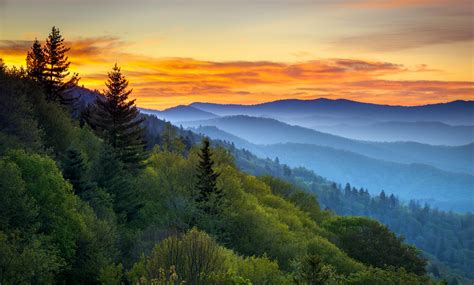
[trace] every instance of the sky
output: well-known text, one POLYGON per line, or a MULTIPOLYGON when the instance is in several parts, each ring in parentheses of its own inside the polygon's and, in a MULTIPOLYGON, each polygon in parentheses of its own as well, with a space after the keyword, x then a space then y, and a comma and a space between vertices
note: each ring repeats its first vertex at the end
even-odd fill
POLYGON ((307 99, 321 98, 344 99, 381 104, 402 105, 417 105, 462 100, 474 100, 474 22, 472 1, 456 0, 212 0, 0 0, 0 57, 9 66, 24 65, 26 52, 35 38, 43 42, 53 25, 59 28, 70 50, 71 70, 80 74, 80 84, 91 89, 103 90, 107 74, 116 62, 121 67, 133 90, 132 97, 140 107, 160 109, 196 102, 251 104, 290 98, 307 99))

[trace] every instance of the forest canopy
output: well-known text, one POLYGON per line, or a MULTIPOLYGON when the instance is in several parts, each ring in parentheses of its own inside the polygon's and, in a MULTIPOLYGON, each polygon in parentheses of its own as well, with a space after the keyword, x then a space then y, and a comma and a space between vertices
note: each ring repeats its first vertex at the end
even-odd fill
POLYGON ((229 150, 199 136, 183 136, 184 132, 164 122, 160 131, 152 132, 144 126, 157 119, 139 115, 134 100, 128 100, 128 82, 116 63, 109 74, 105 89, 96 101, 82 107, 74 94, 78 75, 68 76, 68 49, 58 29, 54 27, 44 46, 35 41, 27 57, 27 70, 0 67, 0 284, 169 284, 227 284, 434 284, 438 282, 426 273, 426 260, 416 248, 410 246, 379 222, 361 217, 341 217, 328 210, 322 210, 315 196, 290 183, 274 177, 257 177, 240 170, 229 150))

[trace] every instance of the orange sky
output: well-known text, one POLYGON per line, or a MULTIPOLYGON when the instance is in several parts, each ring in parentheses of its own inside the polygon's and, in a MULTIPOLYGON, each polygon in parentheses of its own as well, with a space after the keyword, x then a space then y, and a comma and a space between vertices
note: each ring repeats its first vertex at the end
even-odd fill
POLYGON ((203 0, 198 7, 185 1, 162 1, 140 0, 134 6, 118 0, 112 9, 110 0, 85 1, 73 0, 18 0, 14 2, 8 0, 0 5, 0 55, 8 65, 23 65, 27 50, 35 37, 41 40, 46 37, 51 26, 58 25, 70 48, 71 69, 81 75, 80 84, 92 89, 103 89, 106 74, 117 61, 134 89, 133 96, 141 107, 160 109, 196 101, 250 104, 287 98, 309 99, 322 97, 348 99, 367 102, 404 105, 415 105, 456 100, 474 100, 472 13, 472 7, 468 1, 459 0, 445 1, 412 0, 306 1, 259 0, 255 1, 203 0), (29 22, 28 15, 37 13, 42 18, 39 23, 29 22), (26 17, 24 21, 18 15, 26 17))

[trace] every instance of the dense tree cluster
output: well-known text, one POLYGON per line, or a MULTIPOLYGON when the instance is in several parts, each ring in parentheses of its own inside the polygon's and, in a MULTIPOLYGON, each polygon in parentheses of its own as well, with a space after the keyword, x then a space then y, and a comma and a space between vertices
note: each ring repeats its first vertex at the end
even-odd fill
POLYGON ((414 201, 405 204, 392 194, 388 194, 383 191, 378 195, 370 195, 367 189, 357 189, 348 184, 343 187, 314 174, 313 172, 303 168, 294 168, 289 172, 286 165, 280 164, 277 159, 260 159, 248 151, 236 149, 233 145, 224 142, 223 145, 230 149, 239 167, 249 173, 256 175, 272 175, 283 179, 306 190, 306 195, 315 194, 322 208, 343 216, 365 216, 376 220, 388 226, 392 231, 405 238, 407 242, 424 251, 424 255, 429 259, 428 272, 436 278, 446 278, 452 285, 461 282, 468 283, 473 277, 472 273, 474 250, 473 244, 474 214, 462 214, 440 211, 414 201))

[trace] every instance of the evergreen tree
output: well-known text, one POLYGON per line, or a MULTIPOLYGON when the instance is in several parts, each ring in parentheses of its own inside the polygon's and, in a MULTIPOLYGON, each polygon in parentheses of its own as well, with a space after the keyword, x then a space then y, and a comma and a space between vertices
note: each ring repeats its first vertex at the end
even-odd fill
POLYGON ((136 100, 128 100, 128 96, 131 94, 132 90, 128 90, 128 82, 122 73, 116 63, 113 68, 112 72, 108 73, 108 79, 106 83, 107 89, 103 94, 106 100, 97 100, 95 105, 90 112, 88 122, 97 133, 101 137, 113 148, 118 159, 124 163, 127 168, 131 170, 139 168, 146 157, 144 137, 144 131, 140 125, 145 119, 139 117, 139 112, 134 104, 136 100))
POLYGON ((86 178, 86 173, 87 169, 81 154, 77 149, 69 148, 66 153, 66 158, 64 164, 63 170, 63 174, 64 178, 69 180, 73 187, 75 194, 80 195, 84 194, 86 191, 91 190, 93 186, 86 178))
POLYGON ((50 101, 58 101, 63 104, 68 105, 72 105, 76 98, 68 97, 67 92, 76 85, 79 79, 78 75, 74 74, 70 79, 66 81, 66 77, 71 73, 68 71, 70 63, 66 54, 70 49, 65 47, 63 38, 60 33, 59 29, 53 26, 52 30, 47 39, 43 50, 45 59, 45 86, 47 98, 50 101))
POLYGON ((40 43, 36 38, 29 52, 28 50, 26 61, 27 71, 28 76, 32 79, 42 84, 44 83, 45 75, 45 65, 46 65, 44 52, 40 43))
POLYGON ((133 176, 124 169, 124 165, 117 157, 113 149, 106 144, 101 151, 97 160, 93 166, 92 179, 98 186, 113 196, 113 206, 115 211, 122 220, 123 222, 133 220, 142 206, 136 190, 133 186, 133 176))
POLYGON ((197 177, 198 179, 196 187, 198 192, 197 202, 201 204, 201 208, 207 213, 210 214, 218 212, 217 206, 220 201, 222 197, 221 189, 218 188, 216 184, 219 174, 213 170, 213 165, 214 163, 211 157, 212 155, 210 149, 210 143, 208 138, 205 138, 199 155, 200 160, 198 165, 197 172, 197 177))

